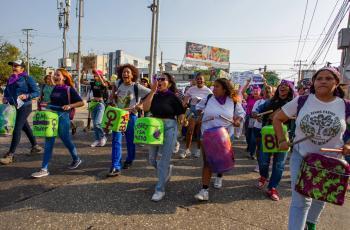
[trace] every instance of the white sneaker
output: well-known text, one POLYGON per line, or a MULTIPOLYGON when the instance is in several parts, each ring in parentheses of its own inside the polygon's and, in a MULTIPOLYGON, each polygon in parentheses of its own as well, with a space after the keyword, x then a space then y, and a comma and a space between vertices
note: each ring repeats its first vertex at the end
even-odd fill
POLYGON ((157 202, 163 199, 165 195, 165 192, 156 191, 153 195, 151 199, 153 201, 157 202))
POLYGON ((216 177, 214 183, 214 188, 218 189, 222 188, 222 182, 223 178, 221 177, 216 177))
POLYGON ((101 146, 102 147, 106 145, 107 139, 106 137, 103 137, 100 141, 98 146, 101 146))
POLYGON ((195 152, 193 154, 193 155, 195 158, 199 158, 201 154, 200 153, 200 149, 199 149, 195 150, 195 152))
POLYGON ((180 158, 185 159, 183 158, 187 158, 186 157, 191 155, 191 151, 188 149, 187 149, 181 153, 180 154, 180 158))
POLYGON ((44 177, 49 175, 49 173, 47 169, 42 169, 39 171, 31 174, 32 179, 33 178, 39 178, 44 177))
POLYGON ((94 147, 95 147, 99 146, 100 142, 101 141, 96 140, 89 146, 94 147))
POLYGON ((180 146, 179 140, 178 142, 177 140, 173 153, 175 153, 175 154, 179 152, 180 146))
POLYGON ((173 165, 169 165, 168 176, 167 174, 166 182, 169 182, 171 178, 172 175, 173 165))
POLYGON ((199 200, 200 201, 208 201, 209 199, 209 194, 208 189, 201 189, 198 194, 195 195, 195 199, 199 200))
POLYGON ((259 165, 256 165, 256 166, 253 171, 259 173, 259 165))

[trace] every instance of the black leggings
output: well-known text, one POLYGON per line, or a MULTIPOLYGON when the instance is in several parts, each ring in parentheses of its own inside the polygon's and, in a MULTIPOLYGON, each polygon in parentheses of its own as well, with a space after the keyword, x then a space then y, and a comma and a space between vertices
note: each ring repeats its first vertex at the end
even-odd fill
POLYGON ((28 117, 32 111, 32 105, 33 104, 29 103, 24 105, 21 108, 17 109, 16 120, 14 129, 10 148, 9 152, 11 153, 15 153, 17 147, 20 141, 21 137, 21 131, 23 130, 27 136, 32 146, 35 146, 37 143, 35 137, 34 137, 31 129, 27 120, 28 117))

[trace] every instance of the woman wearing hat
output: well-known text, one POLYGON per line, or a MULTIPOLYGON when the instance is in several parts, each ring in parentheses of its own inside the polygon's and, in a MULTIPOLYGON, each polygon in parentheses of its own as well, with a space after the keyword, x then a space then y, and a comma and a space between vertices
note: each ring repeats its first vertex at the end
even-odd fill
POLYGON ((42 148, 38 145, 27 120, 28 117, 32 111, 32 99, 33 99, 39 96, 39 91, 36 83, 33 78, 29 76, 25 70, 25 64, 21 59, 16 61, 7 63, 12 66, 13 74, 9 77, 4 93, 3 103, 8 103, 15 106, 17 111, 16 118, 15 126, 13 132, 10 148, 8 152, 0 159, 0 164, 11 164, 14 160, 14 155, 21 138, 21 131, 23 130, 27 136, 31 144, 31 149, 30 154, 34 154, 42 152, 42 148))
POLYGON ((103 72, 100 70, 93 70, 94 79, 90 83, 90 88, 93 97, 90 102, 90 105, 93 105, 92 108, 90 107, 91 114, 93 122, 94 128, 95 141, 91 144, 91 147, 104 146, 105 146, 107 139, 103 130, 101 126, 102 121, 105 108, 105 99, 108 98, 108 84, 106 80, 105 80, 103 76, 103 72))
MULTIPOLYGON (((273 121, 274 126, 281 151, 288 149, 288 144, 282 133, 282 123, 284 123, 296 115, 296 136, 300 139, 307 136, 311 136, 311 138, 299 143, 294 146, 290 161, 291 183, 292 196, 289 214, 289 230, 315 229, 320 216, 326 203, 303 196, 296 191, 295 187, 301 164, 304 157, 313 152, 319 152, 320 148, 343 148, 342 156, 350 155, 350 144, 349 140, 343 140, 343 135, 347 128, 346 115, 346 104, 343 99, 344 93, 340 86, 340 74, 337 69, 330 67, 324 67, 316 72, 312 79, 312 84, 309 96, 298 97, 283 106, 281 111, 277 113, 273 121), (304 101, 303 105, 300 101, 304 101)), ((339 158, 341 155, 334 153, 324 153, 326 155, 339 158)))
MULTIPOLYGON (((268 182, 268 186, 267 194, 272 200, 276 201, 280 200, 279 195, 277 191, 277 186, 278 186, 283 174, 288 151, 284 150, 273 154, 267 152, 263 152, 261 147, 258 160, 260 177, 258 181, 257 187, 262 190, 268 182), (271 158, 273 158, 272 172, 270 177, 269 174, 269 167, 271 158)), ((256 109, 257 113, 260 113, 272 110, 274 113, 267 114, 262 117, 262 125, 264 126, 272 124, 272 119, 275 114, 280 111, 281 107, 293 99, 294 91, 292 82, 286 80, 282 80, 275 93, 274 96, 256 109)), ((291 123, 287 121, 288 130, 292 129, 291 128, 291 123)))

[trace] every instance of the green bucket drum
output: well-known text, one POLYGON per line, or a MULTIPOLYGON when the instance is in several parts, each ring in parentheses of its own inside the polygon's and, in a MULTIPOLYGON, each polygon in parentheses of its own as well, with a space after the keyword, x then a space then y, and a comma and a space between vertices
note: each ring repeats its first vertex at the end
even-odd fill
MULTIPOLYGON (((262 140, 263 152, 270 153, 282 152, 279 149, 277 137, 276 138, 275 132, 272 125, 268 125, 270 126, 264 126, 261 131, 262 136, 262 140)), ((285 136, 286 140, 288 140, 288 137, 287 126, 283 125, 283 132, 285 136)))
POLYGON ((136 120, 134 134, 134 143, 140 144, 155 145, 162 145, 164 140, 164 124, 162 120, 157 118, 146 117, 144 118, 139 118, 136 120))
POLYGON ((56 137, 58 134, 58 128, 59 118, 57 113, 50 111, 38 111, 34 114, 33 119, 33 132, 34 136, 39 137, 56 137))
POLYGON ((127 126, 129 119, 129 112, 125 110, 117 108, 110 106, 108 106, 105 110, 104 115, 102 121, 102 128, 114 131, 115 132, 125 132, 127 128, 127 126))
POLYGON ((16 110, 15 106, 7 104, 0 104, 0 136, 8 136, 12 135, 16 120, 16 110))

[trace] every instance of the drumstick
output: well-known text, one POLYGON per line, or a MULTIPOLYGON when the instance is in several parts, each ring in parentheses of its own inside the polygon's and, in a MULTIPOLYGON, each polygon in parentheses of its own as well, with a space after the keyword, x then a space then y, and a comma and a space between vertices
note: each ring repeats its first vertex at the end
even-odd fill
POLYGON ((207 122, 215 119, 214 118, 214 117, 207 119, 202 121, 202 123, 207 122))
POLYGON ((343 148, 321 148, 320 151, 323 152, 329 152, 342 153, 343 152, 343 148))
POLYGON ((266 111, 258 114, 255 116, 261 116, 275 112, 272 110, 268 110, 270 111, 266 111))
POLYGON ((313 137, 315 135, 308 135, 310 136, 306 136, 298 140, 288 144, 290 147, 296 144, 298 144, 309 139, 313 137))
POLYGON ((222 115, 219 115, 219 117, 233 124, 233 121, 232 121, 228 118, 222 115))

